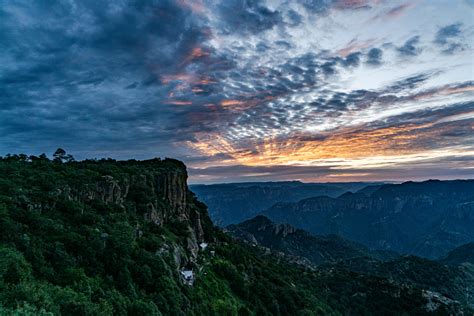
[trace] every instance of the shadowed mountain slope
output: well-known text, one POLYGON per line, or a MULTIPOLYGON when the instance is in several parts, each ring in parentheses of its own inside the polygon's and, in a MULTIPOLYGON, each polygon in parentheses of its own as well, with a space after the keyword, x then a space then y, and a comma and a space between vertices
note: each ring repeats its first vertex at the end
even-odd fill
POLYGON ((368 190, 357 193, 346 193, 336 198, 322 196, 306 199, 292 203, 278 203, 261 213, 274 221, 280 223, 287 223, 303 229, 314 234, 336 234, 363 244, 372 249, 392 250, 397 252, 414 254, 431 258, 436 258, 446 253, 457 246, 474 240, 474 180, 438 181, 433 180, 419 183, 411 182, 400 184, 387 184, 373 190, 368 190))

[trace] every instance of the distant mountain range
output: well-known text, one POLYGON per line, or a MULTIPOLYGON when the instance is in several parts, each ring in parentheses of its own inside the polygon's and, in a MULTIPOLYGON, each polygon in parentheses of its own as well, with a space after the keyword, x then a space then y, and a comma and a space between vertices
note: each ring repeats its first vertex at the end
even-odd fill
POLYGON ((303 257, 309 260, 312 264, 317 265, 325 263, 335 262, 342 259, 347 259, 359 257, 368 257, 376 259, 385 260, 396 258, 399 254, 387 251, 371 251, 363 245, 355 242, 353 242, 336 235, 319 236, 313 235, 306 231, 294 227, 288 224, 276 224, 266 217, 261 215, 236 225, 233 224, 226 227, 226 231, 236 238, 243 240, 253 245, 258 245, 296 257, 303 257))
POLYGON ((400 284, 405 284, 424 289, 424 294, 428 300, 442 297, 446 300, 454 300, 473 307, 474 303, 474 242, 459 247, 450 252, 446 257, 436 261, 409 255, 399 255, 393 252, 381 251, 371 251, 362 245, 334 235, 322 236, 316 236, 287 224, 278 224, 274 223, 264 216, 258 216, 237 225, 230 225, 226 229, 229 234, 250 244, 266 248, 277 254, 285 254, 291 261, 303 264, 312 263, 321 273, 335 276, 350 272, 392 280, 400 284))
MULTIPOLYGON (((398 256, 392 252, 371 250, 367 247, 337 236, 316 236, 285 224, 276 224, 261 216, 228 230, 230 234, 244 236, 247 242, 237 240, 214 225, 208 215, 207 208, 188 188, 186 167, 181 161, 166 159, 116 161, 111 159, 77 161, 22 155, 0 156, 0 315, 473 315, 474 270, 469 253, 473 247, 468 245, 454 250, 439 262, 408 256, 398 256)), ((443 226, 466 233, 470 228, 462 215, 470 210, 462 188, 455 187, 456 199, 445 193, 441 199, 452 206, 462 203, 455 209, 456 219, 442 221, 443 226)), ((382 189, 371 188, 355 195, 373 196, 382 189)), ((298 183, 287 183, 289 187, 302 185, 298 183)), ((286 190, 275 190, 284 195, 286 190)))
POLYGON ((191 185, 190 188, 197 196, 201 200, 207 205, 210 216, 214 223, 223 227, 230 224, 235 224, 253 217, 264 210, 279 202, 296 202, 303 199, 318 196, 336 197, 347 192, 354 192, 369 186, 376 187, 382 183, 365 183, 361 182, 337 183, 304 183, 297 181, 286 181, 284 182, 257 182, 204 185, 191 185))
POLYGON ((294 202, 280 202, 261 213, 274 221, 280 223, 288 223, 316 234, 335 234, 363 244, 372 249, 392 250, 400 253, 413 254, 429 258, 436 258, 462 244, 474 241, 474 180, 440 181, 432 180, 418 183, 408 182, 401 184, 390 184, 362 189, 356 193, 346 193, 336 198, 325 196, 314 197, 294 202))
POLYGON ((464 264, 469 263, 474 265, 474 242, 469 243, 456 248, 448 253, 445 257, 443 257, 440 261, 446 264, 453 265, 460 265, 464 264))

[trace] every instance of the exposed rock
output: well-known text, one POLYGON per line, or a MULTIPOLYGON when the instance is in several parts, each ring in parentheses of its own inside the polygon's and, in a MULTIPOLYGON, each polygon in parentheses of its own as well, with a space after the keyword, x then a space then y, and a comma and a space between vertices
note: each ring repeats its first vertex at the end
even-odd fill
POLYGON ((429 312, 436 312, 443 305, 449 305, 458 304, 457 302, 440 294, 436 292, 425 290, 422 293, 425 298, 427 299, 426 310, 429 312))
POLYGON ((274 227, 274 234, 276 235, 280 235, 280 234, 284 237, 295 232, 296 230, 296 228, 295 227, 288 224, 276 224, 274 227))
POLYGON ((107 175, 102 177, 103 180, 98 182, 96 185, 96 193, 98 198, 105 203, 113 203, 119 205, 123 205, 125 199, 128 193, 129 187, 128 180, 121 183, 117 180, 110 176, 107 175))
POLYGON ((144 215, 145 220, 152 222, 157 225, 161 225, 163 222, 163 213, 158 211, 153 203, 151 203, 151 202, 147 204, 147 211, 144 215))
POLYGON ((185 212, 187 205, 187 193, 188 191, 186 182, 187 180, 187 176, 186 172, 178 171, 171 171, 157 177, 154 177, 154 184, 158 194, 162 195, 162 199, 168 202, 174 212, 179 214, 183 217, 187 216, 185 212))
MULTIPOLYGON (((135 208, 136 212, 141 213, 146 220, 160 226, 171 221, 177 221, 184 222, 188 227, 188 233, 186 250, 189 255, 183 254, 184 249, 168 249, 172 254, 178 268, 189 261, 196 262, 200 243, 204 241, 205 235, 202 225, 202 216, 195 208, 191 200, 192 196, 187 186, 187 174, 184 164, 170 161, 173 166, 145 170, 141 175, 122 173, 119 179, 109 175, 103 175, 94 183, 87 183, 79 187, 67 185, 63 185, 51 192, 52 197, 62 196, 65 200, 89 202, 93 200, 98 200, 107 205, 125 210, 125 206, 135 208), (131 192, 135 194, 146 192, 146 204, 139 204, 131 192)), ((19 199, 18 203, 26 205, 28 209, 35 209, 42 210, 49 206, 30 202, 25 196, 23 200, 19 199)), ((141 231, 137 228, 135 236, 140 237, 141 231)), ((139 200, 143 203, 143 197, 139 200)), ((162 251, 166 251, 165 247, 162 251)))

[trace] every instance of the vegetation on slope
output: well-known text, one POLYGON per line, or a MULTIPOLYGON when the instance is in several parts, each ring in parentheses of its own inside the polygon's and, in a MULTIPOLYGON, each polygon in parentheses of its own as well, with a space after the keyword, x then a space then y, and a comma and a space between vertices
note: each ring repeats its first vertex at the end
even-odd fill
MULTIPOLYGON (((427 313, 426 300, 418 288, 398 285, 385 279, 341 271, 316 272, 280 262, 274 257, 264 255, 261 249, 238 243, 214 227, 209 219, 205 205, 196 200, 186 185, 186 171, 183 163, 170 159, 141 161, 89 160, 78 162, 60 151, 53 162, 46 157, 9 156, 0 159, 0 293, 0 314, 11 315, 280 315, 402 314, 410 312, 427 313), (193 269, 196 279, 193 286, 185 285, 180 276, 181 269, 193 269), (198 243, 206 241, 209 245, 205 251, 199 248, 198 243)), ((456 311, 456 306, 442 305, 437 312, 456 311)))

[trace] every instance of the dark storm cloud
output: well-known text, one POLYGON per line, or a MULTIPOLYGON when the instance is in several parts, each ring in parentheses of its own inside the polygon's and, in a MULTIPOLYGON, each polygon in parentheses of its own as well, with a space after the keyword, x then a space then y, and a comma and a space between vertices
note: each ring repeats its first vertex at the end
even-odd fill
POLYGON ((291 26, 297 26, 301 24, 303 20, 303 19, 302 15, 297 12, 296 11, 291 9, 287 12, 286 16, 288 20, 288 24, 291 26))
POLYGON ((373 48, 369 50, 367 54, 367 58, 366 63, 373 66, 377 66, 382 64, 382 58, 383 52, 381 49, 377 48, 373 48))
POLYGON ((441 49, 443 53, 447 54, 451 54, 455 52, 464 48, 464 44, 461 42, 462 28, 462 23, 454 23, 456 24, 451 24, 440 28, 437 32, 435 36, 434 43, 441 49))
POLYGON ((314 14, 326 14, 330 9, 341 10, 363 10, 370 9, 373 7, 368 3, 371 1, 365 0, 355 0, 357 1, 351 0, 297 0, 305 9, 314 14))
POLYGON ((225 0, 218 6, 224 25, 224 30, 229 33, 258 33, 272 28, 276 25, 284 22, 280 12, 271 10, 265 6, 263 1, 257 0, 225 0))
POLYGON ((414 36, 406 41, 402 46, 397 48, 397 50, 401 56, 409 57, 416 56, 420 54, 421 50, 417 45, 419 44, 420 40, 420 36, 414 36))
POLYGON ((459 37, 461 33, 461 23, 457 23, 453 24, 442 27, 437 31, 435 39, 435 43, 442 45, 446 44, 453 38, 459 37))
POLYGON ((322 64, 321 67, 322 70, 325 75, 332 75, 336 73, 336 71, 335 66, 337 65, 336 61, 329 61, 322 64))
MULTIPOLYGON (((120 1, 5 1, 0 8, 0 154, 23 151, 29 153, 53 152, 57 146, 65 147, 79 158, 107 156, 118 158, 147 158, 159 155, 175 156, 199 167, 212 164, 237 163, 233 151, 259 155, 256 143, 278 137, 280 142, 291 142, 293 137, 305 141, 322 141, 356 121, 361 121, 362 129, 395 128, 407 124, 442 122, 442 139, 467 139, 469 130, 465 128, 454 130, 450 120, 443 121, 443 116, 460 115, 468 108, 447 103, 442 112, 417 112, 412 116, 396 116, 397 109, 406 110, 406 104, 458 93, 465 99, 465 94, 472 90, 472 84, 466 83, 436 87, 427 82, 437 73, 419 73, 394 82, 401 75, 394 69, 378 89, 365 82, 372 70, 360 64, 393 66, 392 53, 380 38, 349 36, 355 39, 346 45, 335 30, 353 23, 353 15, 377 3, 384 17, 399 16, 409 5, 393 7, 384 2, 357 0, 300 0, 281 4, 260 0, 126 0, 120 1), (369 123, 371 108, 390 111, 389 117, 369 123), (352 80, 361 80, 356 86, 365 88, 350 88, 352 80), (203 134, 217 139, 201 139, 203 134), (320 132, 302 133, 313 128, 320 132)), ((197 175, 217 177, 243 172, 244 177, 272 173, 268 177, 303 177, 305 173, 322 174, 333 173, 328 168, 278 167, 236 167, 226 169, 195 169, 197 175)), ((455 24, 440 29, 434 44, 447 53, 462 46, 462 25, 455 24)), ((414 36, 394 49, 402 56, 414 56, 420 53, 419 37, 414 36)), ((434 142, 423 139, 427 146, 435 146, 434 142)))
POLYGON ((392 84, 388 86, 385 90, 386 93, 396 93, 405 90, 410 90, 418 87, 424 83, 425 83, 431 78, 436 75, 437 75, 437 73, 427 72, 426 73, 422 73, 418 74, 399 80, 392 84))
POLYGON ((346 67, 355 67, 359 65, 360 63, 360 59, 361 53, 359 52, 353 52, 355 53, 350 53, 350 54, 346 56, 346 58, 342 60, 342 65, 346 67))
POLYGON ((319 14, 326 13, 330 8, 333 2, 332 0, 298 0, 299 3, 306 9, 310 12, 313 13, 319 14))
MULTIPOLYGON (((409 124, 418 123, 416 124, 435 123, 441 121, 445 118, 453 117, 470 111, 474 105, 474 102, 464 102, 451 105, 450 107, 435 109, 425 109, 393 116, 383 121, 374 122, 368 126, 372 128, 378 128, 395 127, 404 124, 409 124)), ((462 133, 466 136, 470 135, 470 128, 469 124, 465 124, 466 129, 462 129, 462 133)), ((453 120, 454 124, 459 124, 459 120, 453 120)), ((438 139, 434 139, 435 142, 440 140, 438 139)), ((448 124, 451 121, 447 120, 448 124)))
MULTIPOLYGON (((40 147, 56 146, 58 142, 74 144, 73 148, 78 150, 112 142, 112 147, 142 140, 149 145, 153 141, 156 148, 165 147, 187 133, 169 133, 169 129, 178 125, 189 117, 188 113, 169 105, 191 103, 199 105, 208 102, 205 97, 217 91, 218 73, 233 68, 233 61, 205 46, 205 42, 212 35, 203 20, 198 20, 190 9, 170 0, 155 1, 95 2, 79 1, 65 2, 55 1, 26 4, 12 2, 4 4, 0 10, 0 61, 3 67, 0 76, 0 126, 2 142, 8 151, 23 144, 28 149, 28 142, 41 143, 40 147), (168 101, 176 86, 180 89, 183 84, 189 85, 188 91, 178 91, 176 100, 168 101)), ((183 129, 189 129, 189 124, 183 124, 183 129)))

